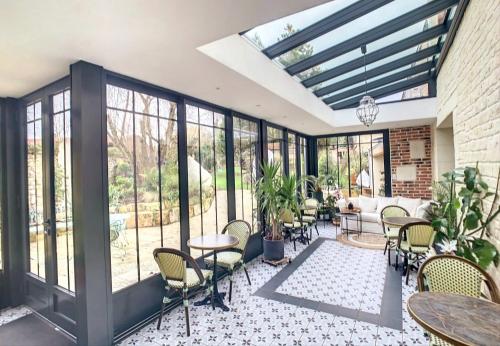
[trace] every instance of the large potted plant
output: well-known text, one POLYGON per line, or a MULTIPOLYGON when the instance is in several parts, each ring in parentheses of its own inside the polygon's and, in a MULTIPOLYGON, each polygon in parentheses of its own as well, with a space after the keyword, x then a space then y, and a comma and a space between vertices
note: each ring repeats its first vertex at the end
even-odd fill
POLYGON ((330 175, 321 175, 317 177, 313 175, 309 175, 308 177, 307 175, 306 181, 310 182, 313 188, 312 197, 319 201, 320 203, 324 203, 323 187, 325 184, 329 186, 331 186, 333 179, 330 175))
POLYGON ((433 225, 438 231, 436 238, 437 250, 448 253, 454 253, 459 256, 469 259, 485 269, 493 263, 498 267, 499 259, 499 251, 487 238, 489 231, 488 227, 491 223, 500 213, 500 206, 497 205, 500 171, 497 180, 495 192, 490 191, 488 185, 483 181, 477 167, 467 167, 463 169, 456 169, 443 175, 443 180, 434 183, 433 190, 435 202, 428 213, 433 225), (484 201, 488 198, 493 198, 490 209, 485 212, 484 208, 484 201))
POLYGON ((295 177, 278 176, 280 165, 276 163, 262 164, 262 177, 257 181, 256 188, 256 194, 265 219, 263 233, 263 244, 264 258, 268 260, 279 260, 284 258, 284 239, 281 231, 280 218, 281 211, 284 209, 291 209, 294 213, 298 214, 297 189, 297 183, 295 177))

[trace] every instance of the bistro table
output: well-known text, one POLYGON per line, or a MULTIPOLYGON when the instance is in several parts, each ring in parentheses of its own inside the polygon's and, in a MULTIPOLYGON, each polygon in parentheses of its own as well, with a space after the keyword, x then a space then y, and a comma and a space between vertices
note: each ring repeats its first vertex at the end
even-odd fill
POLYGON ((224 304, 223 300, 225 293, 219 293, 217 281, 217 252, 235 247, 239 243, 239 239, 235 236, 224 234, 217 234, 215 235, 205 235, 188 240, 187 245, 191 248, 201 250, 209 250, 213 251, 213 293, 202 300, 194 303, 195 306, 206 305, 211 304, 214 310, 216 306, 220 308, 224 311, 229 311, 229 308, 224 304))
POLYGON ((407 303, 408 311, 411 317, 426 330, 440 338, 454 345, 466 346, 473 345, 500 345, 500 334, 499 330, 500 322, 500 305, 486 300, 462 295, 430 292, 422 292, 411 295, 407 303))
POLYGON ((347 238, 349 235, 349 231, 354 232, 360 234, 362 233, 362 226, 361 209, 359 208, 354 208, 350 209, 346 208, 342 208, 340 211, 340 215, 341 219, 340 226, 341 232, 342 234, 344 230, 345 231, 347 238), (354 221, 356 221, 357 228, 356 230, 352 229, 349 229, 349 220, 354 221), (345 229, 343 226, 343 221, 345 221, 345 229))

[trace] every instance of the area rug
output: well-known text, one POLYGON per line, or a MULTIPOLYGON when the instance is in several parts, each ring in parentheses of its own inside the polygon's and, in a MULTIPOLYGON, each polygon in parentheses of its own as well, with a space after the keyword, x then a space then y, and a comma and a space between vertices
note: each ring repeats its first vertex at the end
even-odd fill
POLYGON ((368 233, 362 233, 360 234, 350 234, 348 238, 346 234, 337 235, 337 240, 344 244, 362 248, 383 250, 385 246, 386 240, 382 234, 368 233))

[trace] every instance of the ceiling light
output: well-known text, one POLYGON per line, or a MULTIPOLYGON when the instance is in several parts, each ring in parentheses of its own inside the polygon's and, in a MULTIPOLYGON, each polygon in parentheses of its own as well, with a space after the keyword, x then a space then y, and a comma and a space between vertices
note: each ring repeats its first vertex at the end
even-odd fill
POLYGON ((361 50, 363 54, 364 61, 365 77, 365 95, 361 99, 359 105, 356 110, 356 114, 359 120, 363 124, 368 127, 372 125, 376 118, 379 112, 379 109, 375 101, 372 97, 367 94, 367 89, 366 66, 366 62, 365 58, 366 52, 366 45, 361 46, 361 50))

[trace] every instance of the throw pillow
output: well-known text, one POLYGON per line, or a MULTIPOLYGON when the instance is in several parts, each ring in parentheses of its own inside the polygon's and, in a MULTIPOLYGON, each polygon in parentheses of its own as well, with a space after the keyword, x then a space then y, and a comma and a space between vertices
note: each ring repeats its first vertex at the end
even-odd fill
POLYGON ((409 212, 411 216, 415 216, 416 210, 422 203, 421 199, 416 199, 401 197, 399 197, 398 204, 400 206, 404 208, 409 212))
POLYGON ((377 210, 378 201, 376 198, 372 198, 364 196, 360 196, 359 199, 359 206, 362 211, 368 213, 373 213, 377 210))
POLYGON ((376 212, 380 215, 382 209, 389 205, 397 205, 398 203, 398 197, 377 197, 378 201, 376 212))

